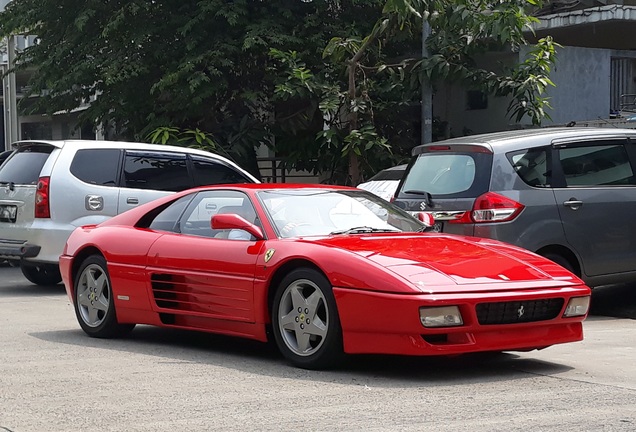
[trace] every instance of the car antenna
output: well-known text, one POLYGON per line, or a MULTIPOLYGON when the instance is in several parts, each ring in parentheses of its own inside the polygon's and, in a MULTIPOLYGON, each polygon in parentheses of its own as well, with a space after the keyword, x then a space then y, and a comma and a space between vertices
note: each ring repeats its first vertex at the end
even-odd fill
POLYGON ((601 118, 603 117, 598 116, 597 118, 606 123, 610 125, 615 128, 619 128, 617 126, 610 122, 605 119, 601 118))

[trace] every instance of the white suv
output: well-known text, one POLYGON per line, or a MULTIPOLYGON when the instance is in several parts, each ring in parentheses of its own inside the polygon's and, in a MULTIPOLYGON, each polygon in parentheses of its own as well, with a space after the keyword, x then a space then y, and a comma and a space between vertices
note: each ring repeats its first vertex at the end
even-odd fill
POLYGON ((59 256, 70 233, 78 226, 99 223, 119 213, 167 194, 201 185, 232 183, 255 183, 257 179, 228 159, 197 149, 140 143, 68 140, 64 141, 24 141, 14 144, 15 150, 0 167, 0 261, 5 259, 19 262, 23 273, 28 280, 39 285, 58 284, 61 279, 58 266, 59 256))

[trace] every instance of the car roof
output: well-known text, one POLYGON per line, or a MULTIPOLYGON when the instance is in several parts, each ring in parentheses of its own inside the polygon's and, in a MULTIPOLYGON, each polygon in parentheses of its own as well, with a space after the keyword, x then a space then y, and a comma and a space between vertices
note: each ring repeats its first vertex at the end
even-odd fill
POLYGON ((258 182, 250 173, 231 160, 213 152, 189 147, 184 147, 169 145, 122 141, 90 140, 79 140, 71 139, 69 140, 24 140, 15 142, 11 145, 15 148, 35 144, 44 144, 59 148, 63 148, 67 146, 73 146, 79 149, 93 149, 97 148, 102 149, 117 149, 136 150, 166 152, 176 152, 197 155, 214 158, 237 168, 251 179, 258 182))
POLYGON ((229 189, 261 191, 292 190, 357 190, 356 188, 348 186, 302 183, 301 183, 243 183, 239 184, 212 185, 199 187, 200 190, 217 189, 229 189))
POLYGON ((366 183, 373 181, 398 180, 399 181, 402 177, 408 165, 406 163, 401 165, 395 166, 381 170, 365 182, 366 183))
POLYGON ((261 191, 308 190, 320 190, 324 191, 347 190, 371 193, 362 190, 347 186, 317 184, 293 183, 244 183, 240 184, 230 184, 208 185, 185 190, 166 196, 157 199, 126 211, 99 224, 105 226, 109 225, 128 224, 132 224, 149 211, 194 192, 212 190, 229 190, 242 191, 249 195, 261 191))
POLYGON ((412 154, 415 155, 423 152, 427 147, 443 145, 475 145, 484 147, 494 152, 505 152, 537 145, 545 145, 561 140, 565 141, 583 139, 607 139, 631 136, 636 137, 636 129, 576 127, 550 127, 546 128, 523 129, 464 136, 420 145, 413 148, 412 154))
POLYGON ((141 150, 171 151, 182 152, 205 155, 207 156, 211 155, 223 159, 227 159, 219 155, 205 150, 188 147, 184 147, 169 145, 122 141, 88 140, 22 140, 14 143, 13 146, 20 147, 31 144, 45 144, 60 148, 67 146, 74 146, 78 148, 95 148, 118 149, 141 150))

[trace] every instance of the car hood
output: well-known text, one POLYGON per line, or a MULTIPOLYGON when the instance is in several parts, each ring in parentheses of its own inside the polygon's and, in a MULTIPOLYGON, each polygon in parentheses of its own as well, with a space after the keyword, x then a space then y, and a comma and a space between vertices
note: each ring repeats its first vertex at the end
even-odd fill
POLYGON ((522 289, 574 285, 578 285, 582 283, 578 278, 550 261, 516 247, 487 239, 481 239, 441 234, 382 234, 378 235, 361 235, 335 236, 316 240, 323 245, 347 250, 382 266, 412 283, 422 292, 456 291, 458 285, 463 286, 472 285, 471 291, 522 289))

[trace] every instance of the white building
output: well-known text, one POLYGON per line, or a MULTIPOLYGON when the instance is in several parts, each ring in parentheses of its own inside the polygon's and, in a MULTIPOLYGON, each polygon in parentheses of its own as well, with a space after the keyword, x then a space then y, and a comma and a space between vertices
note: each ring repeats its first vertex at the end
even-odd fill
MULTIPOLYGON (((74 138, 95 139, 95 133, 91 128, 77 129, 77 112, 59 113, 53 116, 39 115, 20 115, 17 104, 24 99, 28 84, 30 74, 27 70, 16 74, 10 74, 2 80, 2 87, 0 93, 4 121, 0 123, 0 150, 9 149, 10 143, 23 139, 61 139, 74 138)), ((13 63, 14 53, 31 45, 36 42, 35 36, 23 36, 19 35, 7 39, 1 42, 2 50, 2 56, 0 66, 3 72, 13 63)), ((0 0, 0 11, 4 9, 11 0, 0 0)))
MULTIPOLYGON (((636 49, 636 0, 614 1, 553 1, 548 3, 534 28, 537 36, 528 34, 529 41, 533 42, 542 37, 549 35, 563 47, 557 49, 557 58, 550 77, 556 87, 549 87, 546 95, 552 107, 548 112, 552 119, 543 122, 542 126, 575 124, 579 126, 603 126, 636 127, 636 49)), ((529 125, 529 119, 516 125, 505 113, 510 99, 492 97, 480 98, 478 93, 459 86, 443 88, 436 95, 433 106, 434 114, 451 125, 453 136, 510 129, 529 125)), ((522 62, 526 51, 515 54, 492 54, 483 59, 484 62, 501 62, 509 64, 522 62)))

